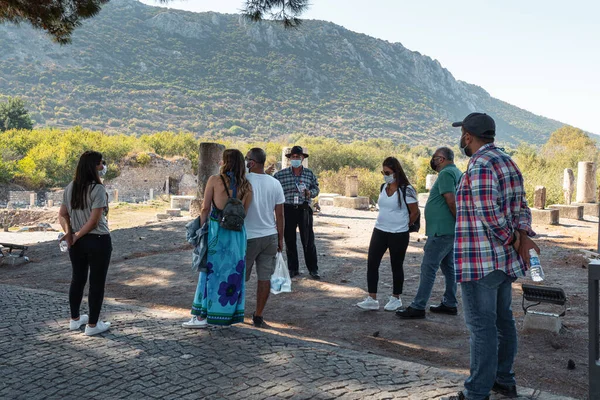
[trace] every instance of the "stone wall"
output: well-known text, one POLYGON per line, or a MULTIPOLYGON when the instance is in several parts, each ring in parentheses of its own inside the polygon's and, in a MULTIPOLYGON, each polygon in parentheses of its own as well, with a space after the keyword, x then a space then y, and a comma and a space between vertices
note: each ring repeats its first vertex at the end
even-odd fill
POLYGON ((137 163, 135 156, 128 159, 120 166, 120 174, 117 178, 104 182, 109 194, 109 198, 111 201, 114 195, 114 189, 118 190, 119 202, 141 202, 149 199, 150 193, 150 189, 153 189, 155 198, 165 194, 167 189, 167 178, 169 178, 169 194, 188 194, 188 191, 195 195, 196 187, 196 183, 192 174, 191 162, 187 159, 181 157, 168 160, 154 154, 150 153, 150 161, 144 165, 137 163))
POLYGON ((30 205, 31 195, 33 194, 35 197, 35 201, 37 205, 37 193, 33 191, 9 191, 8 198, 9 203, 16 206, 26 206, 30 205))

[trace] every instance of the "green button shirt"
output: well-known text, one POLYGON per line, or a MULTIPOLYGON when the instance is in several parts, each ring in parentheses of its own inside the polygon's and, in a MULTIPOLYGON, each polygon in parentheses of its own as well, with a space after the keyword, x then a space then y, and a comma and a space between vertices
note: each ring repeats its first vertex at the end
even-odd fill
POLYGON ((452 214, 447 204, 443 194, 451 192, 455 194, 459 182, 462 175, 461 171, 452 163, 442 169, 439 173, 438 177, 430 191, 429 197, 425 206, 426 236, 433 236, 454 235, 455 231, 455 218, 452 214))

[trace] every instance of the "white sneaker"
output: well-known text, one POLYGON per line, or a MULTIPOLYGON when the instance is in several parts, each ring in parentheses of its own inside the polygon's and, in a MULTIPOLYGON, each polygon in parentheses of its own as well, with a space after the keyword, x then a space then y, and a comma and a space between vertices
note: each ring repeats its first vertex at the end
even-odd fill
POLYGON ((206 319, 202 319, 202 320, 198 319, 195 315, 188 321, 183 323, 182 326, 184 328, 196 329, 205 328, 208 326, 206 319))
POLYGON ((402 306, 402 302, 400 298, 397 298, 393 296, 390 296, 389 299, 388 303, 384 306, 384 310, 387 311, 395 311, 401 308, 402 306))
POLYGON ((79 330, 81 326, 87 324, 87 323, 89 319, 88 315, 83 314, 85 315, 80 315, 79 320, 70 320, 69 329, 73 331, 75 330, 79 330))
POLYGON ((90 336, 91 336, 107 331, 110 327, 110 322, 108 322, 98 321, 95 327, 91 327, 87 324, 85 330, 85 335, 90 336))
POLYGON ((356 306, 362 309, 367 310, 379 310, 380 305, 378 300, 376 300, 369 296, 367 296, 364 300, 356 304, 356 306))

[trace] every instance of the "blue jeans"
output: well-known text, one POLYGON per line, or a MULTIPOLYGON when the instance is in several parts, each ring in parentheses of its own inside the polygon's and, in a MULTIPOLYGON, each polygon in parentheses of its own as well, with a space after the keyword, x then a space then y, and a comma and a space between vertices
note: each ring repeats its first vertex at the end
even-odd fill
POLYGON ((466 324, 470 332, 470 375, 465 382, 465 397, 470 400, 477 400, 486 399, 495 381, 504 385, 516 385, 513 369, 514 360, 517 352, 517 333, 511 307, 512 297, 512 284, 516 279, 509 276, 499 269, 490 273, 480 280, 461 283, 464 313, 466 324))
POLYGON ((421 273, 418 291, 410 307, 419 310, 425 310, 428 301, 431 295, 438 268, 440 267, 445 277, 446 286, 442 301, 443 304, 449 307, 457 307, 456 293, 457 289, 454 265, 453 248, 454 250, 454 235, 445 235, 443 236, 432 236, 428 238, 424 248, 424 254, 421 266, 421 273))

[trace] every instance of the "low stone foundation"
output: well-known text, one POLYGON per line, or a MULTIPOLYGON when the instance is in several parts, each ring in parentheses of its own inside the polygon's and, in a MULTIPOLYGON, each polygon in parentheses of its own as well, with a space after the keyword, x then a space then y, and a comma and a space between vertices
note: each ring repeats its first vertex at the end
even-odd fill
POLYGON ((333 205, 336 207, 340 207, 353 209, 360 210, 368 210, 370 205, 369 198, 361 196, 357 197, 352 197, 338 196, 333 198, 333 205))
POLYGON ((532 220, 534 224, 547 225, 559 225, 559 209, 544 209, 544 210, 532 208, 530 209, 532 216, 532 220))
POLYGON ((172 195, 171 198, 171 209, 179 209, 189 211, 192 201, 197 198, 196 197, 187 195, 186 196, 180 195, 172 195))
POLYGON ((600 203, 571 203, 572 206, 582 206, 583 208, 583 215, 588 216, 596 217, 600 217, 600 203))
POLYGON ((583 220, 583 212, 584 210, 583 206, 565 205, 550 205, 548 209, 555 209, 559 210, 559 217, 562 218, 572 219, 583 220))

